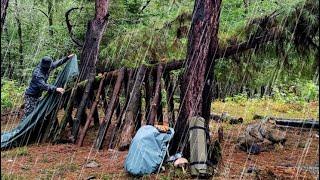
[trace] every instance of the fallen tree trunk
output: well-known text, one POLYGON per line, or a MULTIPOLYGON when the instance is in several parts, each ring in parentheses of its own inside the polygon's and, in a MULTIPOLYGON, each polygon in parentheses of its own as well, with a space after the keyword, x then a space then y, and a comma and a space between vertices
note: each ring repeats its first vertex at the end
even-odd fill
POLYGON ((123 129, 120 140, 119 145, 119 150, 124 150, 128 149, 132 139, 133 134, 134 136, 135 127, 137 119, 137 116, 139 112, 139 107, 141 107, 140 102, 141 104, 141 88, 146 71, 146 67, 142 65, 138 70, 134 79, 133 77, 130 81, 129 92, 131 89, 130 95, 128 98, 128 102, 124 117, 126 121, 124 123, 123 129))
POLYGON ((288 126, 293 127, 310 128, 314 128, 319 129, 319 121, 311 120, 291 120, 287 119, 289 120, 283 119, 277 119, 275 120, 277 125, 288 126))
POLYGON ((317 121, 313 119, 307 119, 289 118, 273 117, 258 115, 254 115, 253 119, 258 119, 273 120, 275 121, 277 125, 293 127, 310 128, 319 128, 319 121, 317 121))
POLYGON ((112 96, 105 114, 107 114, 106 115, 101 125, 100 124, 98 135, 96 140, 95 147, 97 149, 101 149, 105 138, 106 133, 111 123, 112 118, 115 108, 118 103, 119 99, 119 95, 121 88, 122 82, 124 78, 125 70, 125 68, 122 68, 119 73, 114 89, 112 96))

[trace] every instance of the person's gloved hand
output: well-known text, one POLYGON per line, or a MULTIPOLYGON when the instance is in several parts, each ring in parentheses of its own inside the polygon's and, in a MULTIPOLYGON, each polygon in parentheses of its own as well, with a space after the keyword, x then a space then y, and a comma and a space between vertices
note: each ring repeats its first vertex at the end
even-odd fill
POLYGON ((67 56, 68 58, 69 59, 70 59, 75 55, 73 53, 67 56))
POLYGON ((57 89, 55 90, 61 94, 62 94, 66 91, 62 88, 55 88, 57 89))
POLYGON ((164 125, 154 125, 155 129, 156 128, 161 132, 168 132, 169 131, 169 127, 164 125))

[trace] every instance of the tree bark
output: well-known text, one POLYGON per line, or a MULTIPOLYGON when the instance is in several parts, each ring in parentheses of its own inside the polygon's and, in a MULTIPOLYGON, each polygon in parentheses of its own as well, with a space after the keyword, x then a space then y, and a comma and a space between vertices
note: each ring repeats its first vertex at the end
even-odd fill
MULTIPOLYGON (((121 131, 121 127, 123 127, 123 121, 124 119, 122 118, 126 109, 128 101, 126 101, 122 107, 120 112, 119 115, 118 117, 117 115, 117 121, 116 126, 113 130, 110 140, 109 147, 110 149, 114 149, 114 148, 117 143, 118 137, 118 133, 120 129, 121 131)), ((127 86, 128 77, 128 73, 126 71, 123 83, 123 85, 127 86)), ((127 89, 128 88, 124 87, 122 93, 126 96, 127 89)), ((119 106, 120 106, 120 101, 119 104, 118 102, 119 106)))
POLYGON ((89 78, 84 95, 83 95, 77 112, 76 119, 73 126, 72 134, 75 143, 77 137, 81 120, 85 111, 85 107, 88 100, 89 95, 89 91, 90 91, 94 80, 95 74, 95 68, 98 57, 99 47, 101 39, 102 39, 103 33, 107 24, 108 14, 108 10, 109 0, 96 0, 95 5, 95 15, 94 19, 89 21, 84 43, 81 54, 80 59, 81 59, 80 66, 80 73, 79 78, 81 81, 89 78))
MULTIPOLYGON (((150 111, 150 116, 148 118, 148 124, 153 125, 155 121, 156 117, 158 113, 159 112, 157 112, 160 107, 159 106, 161 86, 161 78, 163 70, 163 66, 159 64, 156 75, 156 79, 154 89, 154 95, 151 102, 150 111)), ((162 112, 162 109, 161 110, 162 112)))
POLYGON ((86 87, 81 100, 79 107, 78 107, 74 123, 73 124, 72 132, 73 142, 75 143, 77 139, 80 126, 80 124, 83 120, 85 112, 85 110, 90 91, 92 90, 92 86, 94 79, 94 74, 91 74, 88 81, 87 82, 86 87))
POLYGON ((2 33, 3 27, 5 22, 6 14, 7 9, 9 0, 1 0, 1 35, 2 37, 2 33))
POLYGON ((144 96, 145 102, 145 119, 147 125, 148 123, 148 119, 150 111, 150 102, 151 98, 150 91, 150 86, 149 79, 150 71, 148 68, 146 71, 146 75, 144 79, 144 86, 145 98, 144 96))
POLYGON ((92 73, 96 74, 95 73, 96 64, 98 57, 100 41, 101 41, 102 37, 106 27, 109 14, 108 13, 109 0, 96 0, 95 3, 95 15, 94 19, 89 21, 87 31, 85 37, 85 41, 82 50, 80 58, 81 59, 80 64, 80 74, 79 78, 82 80, 87 79, 89 74, 92 73))
POLYGON ((165 73, 164 76, 165 87, 167 94, 167 99, 168 117, 168 122, 170 127, 174 127, 175 120, 174 109, 174 100, 173 98, 175 86, 171 77, 169 73, 165 73))
POLYGON ((119 150, 124 150, 128 149, 135 131, 135 126, 137 122, 139 110, 139 107, 141 107, 141 85, 142 87, 144 76, 145 78, 146 67, 142 65, 137 71, 137 72, 135 76, 136 77, 131 80, 130 85, 128 89, 131 90, 127 105, 127 106, 124 117, 126 121, 124 123, 123 129, 120 140, 119 145, 119 150))
POLYGON ((218 45, 217 35, 219 22, 221 0, 207 0, 203 1, 199 0, 195 0, 192 22, 188 37, 188 45, 186 62, 185 67, 185 71, 182 77, 181 88, 181 96, 180 111, 175 129, 175 134, 172 141, 170 150, 172 154, 178 151, 183 151, 183 149, 186 144, 188 128, 189 124, 188 122, 190 117, 203 115, 203 93, 206 81, 206 75, 208 75, 208 65, 210 65, 210 51, 218 45))
POLYGON ((111 123, 112 117, 117 104, 118 104, 120 91, 121 90, 121 86, 124 78, 125 70, 123 67, 120 71, 116 81, 113 93, 107 109, 106 110, 106 115, 101 125, 100 126, 97 139, 96 140, 95 147, 96 149, 100 149, 102 148, 106 133, 111 123))

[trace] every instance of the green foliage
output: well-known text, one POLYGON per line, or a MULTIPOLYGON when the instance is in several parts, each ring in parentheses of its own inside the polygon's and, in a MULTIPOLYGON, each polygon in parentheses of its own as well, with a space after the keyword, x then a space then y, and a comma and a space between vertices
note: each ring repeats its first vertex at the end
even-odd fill
POLYGON ((241 93, 236 95, 235 95, 231 97, 227 97, 226 96, 225 101, 229 102, 233 101, 237 103, 243 103, 248 100, 247 94, 243 93, 241 93))
POLYGON ((300 93, 304 100, 309 101, 314 101, 318 100, 319 96, 319 86, 317 85, 311 81, 308 81, 302 85, 300 83, 300 93))
POLYGON ((291 103, 295 102, 299 102, 303 103, 304 102, 317 101, 319 97, 319 88, 314 82, 310 81, 305 81, 297 80, 291 84, 284 84, 276 86, 273 89, 273 99, 274 99, 281 102, 291 103))
POLYGON ((282 100, 277 100, 271 97, 264 97, 262 98, 258 98, 248 99, 245 101, 239 102, 231 101, 231 100, 222 102, 218 100, 213 103, 212 108, 212 112, 219 114, 226 112, 231 116, 236 117, 241 117, 244 119, 244 123, 250 123, 253 119, 254 115, 258 115, 267 116, 288 118, 315 119, 319 119, 319 102, 309 102, 311 103, 305 102, 301 103, 297 102, 286 102, 282 100))
POLYGON ((25 87, 20 85, 16 81, 12 80, 8 80, 2 79, 1 86, 1 109, 4 110, 10 108, 12 108, 18 105, 21 105, 22 96, 25 89, 25 87))
MULTIPOLYGON (((245 41, 252 35, 262 35, 266 32, 276 30, 284 38, 276 43, 270 43, 257 50, 248 51, 239 55, 217 61, 215 68, 215 78, 222 88, 235 92, 230 100, 243 103, 246 99, 246 94, 237 95, 241 86, 251 89, 258 89, 262 86, 271 86, 274 90, 274 98, 283 101, 313 101, 318 95, 318 88, 310 80, 319 78, 319 71, 317 63, 319 55, 314 47, 318 46, 319 34, 318 9, 319 1, 315 0, 277 0, 261 1, 247 0, 248 4, 246 6, 243 0, 222 0, 219 30, 219 44, 221 48, 245 41), (264 27, 259 23, 253 23, 274 12, 276 16, 264 27), (299 93, 286 92, 285 88, 280 88, 281 83, 297 87, 299 93), (230 84, 235 86, 237 88, 230 87, 230 84)), ((110 2, 108 25, 100 44, 100 48, 98 65, 110 69, 124 66, 129 67, 136 67, 141 64, 149 64, 157 62, 166 62, 185 59, 187 48, 187 34, 191 23, 194 0, 173 0, 152 1, 148 2, 144 0, 123 0, 110 2)), ((10 86, 6 79, 18 81, 22 86, 26 86, 33 69, 43 56, 48 55, 57 59, 71 52, 78 54, 82 51, 71 41, 65 22, 65 12, 71 8, 76 7, 82 8, 74 11, 69 15, 75 37, 83 42, 88 23, 94 16, 95 10, 94 1, 54 1, 52 10, 53 24, 49 27, 47 14, 48 6, 48 1, 38 1, 20 0, 16 8, 13 1, 9 1, 5 25, 1 38, 1 52, 2 66, 1 77, 4 81, 1 94, 1 108, 12 108, 15 104, 11 97, 21 97, 23 90, 15 84, 10 86), (19 47, 20 43, 17 31, 17 16, 21 22, 23 49, 23 60, 20 59, 19 47), (50 35, 49 30, 53 30, 53 35, 50 35)))

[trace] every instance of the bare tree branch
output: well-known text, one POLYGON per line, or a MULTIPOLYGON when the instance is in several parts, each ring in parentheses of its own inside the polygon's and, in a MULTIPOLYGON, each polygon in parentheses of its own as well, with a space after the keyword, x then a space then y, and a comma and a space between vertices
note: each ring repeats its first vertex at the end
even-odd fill
POLYGON ((81 11, 82 7, 80 8, 72 8, 68 10, 65 14, 66 22, 69 34, 72 40, 77 46, 81 47, 83 46, 83 42, 76 38, 73 33, 72 28, 72 24, 70 22, 69 16, 72 11, 75 10, 80 9, 81 11))
POLYGON ((151 0, 148 0, 145 4, 141 9, 139 13, 142 13, 144 10, 149 4, 151 0))
POLYGON ((48 18, 49 18, 48 14, 42 10, 38 8, 35 8, 33 9, 38 10, 48 18))

